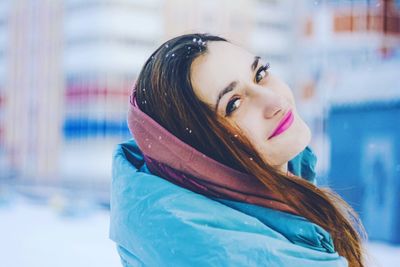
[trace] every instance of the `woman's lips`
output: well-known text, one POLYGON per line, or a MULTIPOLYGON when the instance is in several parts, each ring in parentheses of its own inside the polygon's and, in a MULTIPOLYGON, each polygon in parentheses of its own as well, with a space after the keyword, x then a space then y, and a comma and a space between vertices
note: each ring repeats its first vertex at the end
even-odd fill
POLYGON ((289 110, 284 116, 270 137, 267 138, 270 139, 282 133, 290 127, 293 122, 294 118, 294 116, 292 112, 292 110, 289 110))

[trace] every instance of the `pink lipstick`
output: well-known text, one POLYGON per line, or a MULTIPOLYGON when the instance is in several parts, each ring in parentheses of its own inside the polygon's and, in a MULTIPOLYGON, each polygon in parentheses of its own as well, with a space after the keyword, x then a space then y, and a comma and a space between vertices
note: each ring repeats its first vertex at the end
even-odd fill
POLYGON ((284 116, 270 137, 267 138, 270 139, 282 133, 288 129, 291 125, 293 123, 294 117, 292 110, 289 110, 284 116))

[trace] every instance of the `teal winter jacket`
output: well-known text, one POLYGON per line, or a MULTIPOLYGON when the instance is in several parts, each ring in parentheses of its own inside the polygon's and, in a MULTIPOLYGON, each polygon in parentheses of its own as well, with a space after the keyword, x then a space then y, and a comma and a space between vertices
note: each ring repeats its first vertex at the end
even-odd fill
POLYGON ((119 145, 114 153, 112 176, 110 238, 115 242, 123 267, 138 266, 191 266, 257 266, 320 267, 347 266, 347 260, 336 253, 330 235, 324 229, 302 217, 276 210, 232 200, 212 199, 179 186, 150 173, 143 159, 143 155, 135 141, 132 139, 119 145))

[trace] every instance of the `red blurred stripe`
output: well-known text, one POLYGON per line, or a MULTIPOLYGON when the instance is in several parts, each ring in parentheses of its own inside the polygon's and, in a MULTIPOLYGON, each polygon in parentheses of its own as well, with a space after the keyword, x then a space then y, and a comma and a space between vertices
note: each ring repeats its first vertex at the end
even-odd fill
POLYGON ((66 92, 66 96, 67 100, 88 100, 92 98, 103 97, 122 97, 124 98, 129 96, 130 92, 130 88, 122 89, 117 89, 119 90, 114 89, 110 90, 106 88, 98 88, 83 86, 68 86, 66 92))

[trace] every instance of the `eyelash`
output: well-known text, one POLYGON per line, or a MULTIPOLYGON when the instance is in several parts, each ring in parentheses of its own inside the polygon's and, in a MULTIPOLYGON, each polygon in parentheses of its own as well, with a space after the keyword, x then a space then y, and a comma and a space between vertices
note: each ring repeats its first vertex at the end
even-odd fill
POLYGON ((270 67, 270 65, 271 64, 267 63, 266 64, 261 66, 257 71, 257 72, 255 76, 255 82, 258 83, 265 77, 269 74, 268 73, 267 71, 270 67), (258 77, 262 71, 265 71, 265 75, 259 79, 258 78, 258 77))
MULTIPOLYGON (((232 108, 233 106, 238 100, 240 101, 242 100, 238 97, 235 97, 229 101, 226 107, 226 111, 225 112, 226 116, 232 115, 231 114, 232 112, 236 110, 238 106, 233 110, 231 110, 231 106, 232 108)), ((240 106, 240 103, 239 104, 240 106)))
MULTIPOLYGON (((257 71, 255 77, 255 82, 258 84, 262 79, 268 75, 268 74, 267 70, 270 68, 270 64, 269 63, 265 63, 267 64, 261 66, 257 71), (265 71, 265 75, 258 79, 259 76, 262 71, 265 71)), ((225 113, 226 115, 224 116, 230 116, 232 112, 234 112, 238 107, 238 105, 236 105, 236 108, 232 110, 231 109, 238 100, 242 101, 241 100, 239 97, 233 97, 228 103, 226 107, 225 113)), ((240 101, 239 104, 240 106, 240 101)))

